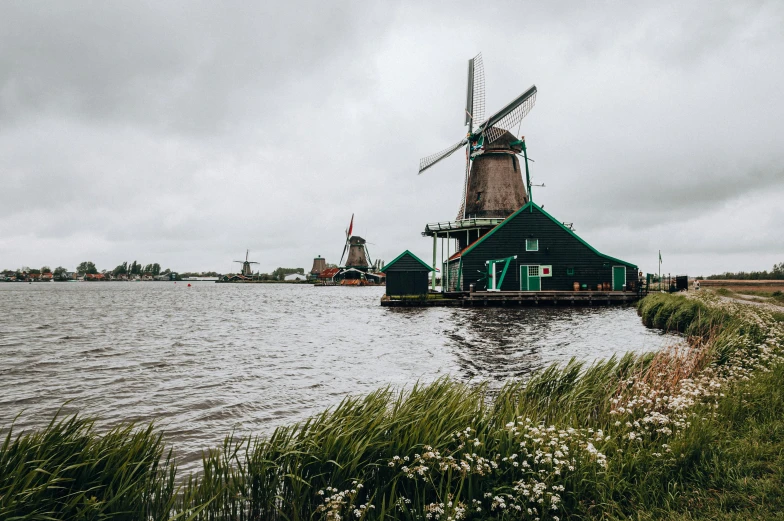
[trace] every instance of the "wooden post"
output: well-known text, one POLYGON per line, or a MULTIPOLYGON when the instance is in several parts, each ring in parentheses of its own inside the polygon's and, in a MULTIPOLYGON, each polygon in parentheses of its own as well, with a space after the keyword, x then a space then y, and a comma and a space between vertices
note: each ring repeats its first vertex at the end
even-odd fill
POLYGON ((450 253, 450 241, 449 232, 447 232, 446 240, 447 246, 447 250, 446 254, 447 264, 444 275, 442 273, 442 286, 445 286, 447 290, 449 286, 449 269, 448 269, 450 253), (446 279, 446 284, 443 283, 445 277, 446 279))
MULTIPOLYGON (((441 240, 441 262, 440 264, 442 269, 444 269, 444 237, 442 237, 441 240)), ((441 291, 443 294, 444 290, 444 280, 445 274, 446 273, 442 272, 441 283, 441 291)))
POLYGON ((434 232, 433 249, 433 259, 432 266, 434 271, 432 275, 431 286, 432 291, 435 291, 436 281, 436 277, 437 271, 436 273, 437 251, 437 233, 434 232))

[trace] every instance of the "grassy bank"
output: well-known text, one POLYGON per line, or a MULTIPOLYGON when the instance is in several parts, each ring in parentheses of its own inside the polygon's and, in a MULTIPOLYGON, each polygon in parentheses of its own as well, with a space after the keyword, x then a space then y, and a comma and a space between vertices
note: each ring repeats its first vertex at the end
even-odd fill
POLYGON ((669 295, 650 295, 638 305, 643 322, 652 326, 684 332, 691 338, 691 347, 640 356, 627 356, 586 366, 574 363, 545 370, 525 382, 508 382, 499 393, 489 394, 486 388, 445 380, 399 392, 385 388, 367 396, 347 398, 339 406, 300 424, 278 429, 269 438, 227 438, 223 446, 205 454, 201 473, 182 478, 155 429, 124 426, 98 437, 90 421, 69 418, 37 433, 9 436, 0 450, 0 519, 165 519, 169 516, 202 519, 541 519, 659 519, 767 517, 781 510, 784 434, 781 348, 784 337, 781 322, 763 310, 721 302, 706 295, 698 299, 669 295))

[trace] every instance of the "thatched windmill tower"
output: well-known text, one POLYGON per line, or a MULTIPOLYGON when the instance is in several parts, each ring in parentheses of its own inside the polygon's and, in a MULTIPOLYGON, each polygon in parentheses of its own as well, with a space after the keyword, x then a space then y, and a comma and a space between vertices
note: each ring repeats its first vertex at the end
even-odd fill
POLYGON ((364 271, 368 270, 371 264, 367 248, 365 239, 359 236, 350 236, 347 241, 348 251, 345 267, 350 268, 355 268, 364 271))
MULTIPOLYGON (((467 136, 453 146, 420 160, 419 174, 460 149, 465 148, 466 163, 462 197, 456 221, 449 228, 453 230, 460 230, 465 233, 452 235, 462 249, 501 221, 477 223, 477 219, 504 219, 528 202, 530 195, 530 181, 526 148, 524 139, 515 137, 510 131, 517 131, 523 119, 534 106, 537 92, 536 86, 532 86, 489 118, 484 118, 484 74, 481 53, 469 61, 467 99, 465 114, 465 124, 468 128, 467 136), (522 169, 518 157, 521 153, 524 159, 522 169), (526 174, 525 182, 522 176, 523 168, 526 174), (465 220, 475 220, 471 224, 465 220)), ((432 235, 431 230, 426 229, 425 235, 432 235)))
POLYGON ((463 214, 462 218, 505 218, 528 202, 528 195, 523 183, 519 161, 516 155, 523 151, 522 143, 507 130, 497 139, 484 147, 483 153, 474 158, 471 167, 464 202, 462 206, 463 214))
POLYGON ((366 272, 369 268, 371 263, 365 240, 362 237, 353 235, 353 223, 354 215, 352 214, 350 224, 346 231, 346 240, 343 252, 341 256, 339 265, 343 266, 343 260, 345 256, 346 260, 345 268, 354 268, 366 272), (346 257, 346 252, 348 252, 348 256, 346 257))

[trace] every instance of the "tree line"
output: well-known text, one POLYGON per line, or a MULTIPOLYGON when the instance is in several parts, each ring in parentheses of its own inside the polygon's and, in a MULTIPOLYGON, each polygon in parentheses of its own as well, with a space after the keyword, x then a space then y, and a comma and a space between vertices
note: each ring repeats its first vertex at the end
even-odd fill
POLYGON ((782 262, 774 265, 771 271, 764 270, 762 271, 753 271, 747 272, 743 271, 734 273, 732 272, 727 272, 720 274, 707 276, 706 279, 713 280, 784 280, 784 262, 782 262))

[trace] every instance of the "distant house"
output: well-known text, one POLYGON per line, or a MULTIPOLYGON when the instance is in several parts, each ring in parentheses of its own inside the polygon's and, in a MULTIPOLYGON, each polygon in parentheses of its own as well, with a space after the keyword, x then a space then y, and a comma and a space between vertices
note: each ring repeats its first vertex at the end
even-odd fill
POLYGON ((87 281, 100 281, 107 280, 104 274, 100 273, 94 274, 89 274, 89 273, 84 275, 84 280, 87 281))
POLYGON ((249 277, 247 277, 240 274, 234 274, 232 275, 224 275, 220 280, 223 282, 243 282, 253 280, 249 277))
POLYGON ((151 272, 147 272, 143 274, 141 278, 142 281, 153 281, 154 279, 151 272))
POLYGON ((53 279, 53 274, 50 272, 46 273, 41 274, 41 280, 44 281, 52 281, 53 279))
POLYGON ((303 281, 307 280, 307 276, 303 274, 295 273, 294 274, 290 274, 285 276, 284 279, 286 281, 303 281))

